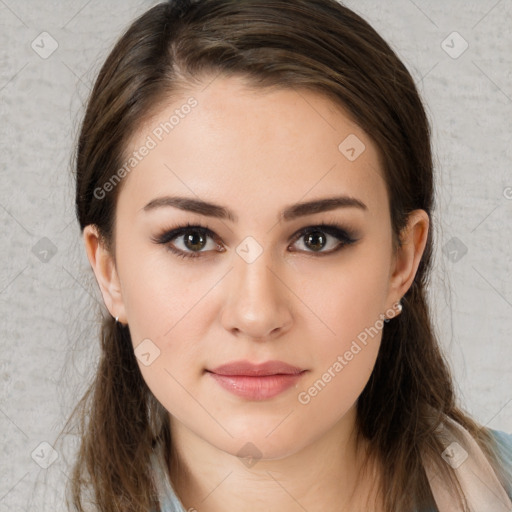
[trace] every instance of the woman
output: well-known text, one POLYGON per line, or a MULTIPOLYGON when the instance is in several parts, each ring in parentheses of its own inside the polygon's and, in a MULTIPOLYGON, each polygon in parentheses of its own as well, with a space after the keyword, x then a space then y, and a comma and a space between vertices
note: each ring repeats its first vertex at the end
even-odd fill
POLYGON ((316 510, 393 512, 511 511, 512 435, 480 426, 457 404, 451 376, 435 336, 426 297, 433 247, 433 175, 429 124, 412 78, 394 52, 364 20, 334 0, 165 1, 139 17, 121 38, 102 67, 89 100, 78 143, 76 163, 76 209, 87 253, 108 311, 101 329, 101 357, 95 380, 72 416, 81 420, 81 444, 72 481, 72 502, 76 510, 127 511, 316 510))

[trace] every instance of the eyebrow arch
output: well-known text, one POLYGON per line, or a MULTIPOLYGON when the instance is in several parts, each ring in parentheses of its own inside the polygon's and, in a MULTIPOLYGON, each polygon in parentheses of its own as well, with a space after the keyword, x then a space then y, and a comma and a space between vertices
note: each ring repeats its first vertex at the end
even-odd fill
MULTIPOLYGON (((141 209, 146 212, 163 207, 174 207, 206 216, 229 220, 234 223, 238 222, 238 216, 228 208, 201 200, 186 197, 168 196, 164 196, 152 200, 141 209)), ((291 221, 297 218, 304 216, 332 210, 343 207, 355 207, 368 212, 368 208, 361 200, 348 196, 337 196, 289 205, 279 213, 278 220, 291 221)))

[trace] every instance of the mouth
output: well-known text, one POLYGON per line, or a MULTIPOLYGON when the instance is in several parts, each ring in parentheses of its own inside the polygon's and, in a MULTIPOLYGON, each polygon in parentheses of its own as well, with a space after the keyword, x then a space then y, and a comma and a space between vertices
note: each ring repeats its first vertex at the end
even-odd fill
POLYGON ((299 368, 280 361, 269 361, 262 364, 256 364, 245 361, 236 361, 206 371, 222 388, 236 395, 247 399, 256 400, 262 400, 269 399, 278 395, 298 383, 301 378, 308 370, 299 368))
POLYGON ((280 374, 281 375, 295 375, 304 371, 304 369, 291 365, 282 361, 275 360, 264 362, 259 364, 244 360, 240 360, 221 365, 211 370, 206 370, 218 375, 245 376, 267 376, 280 374))

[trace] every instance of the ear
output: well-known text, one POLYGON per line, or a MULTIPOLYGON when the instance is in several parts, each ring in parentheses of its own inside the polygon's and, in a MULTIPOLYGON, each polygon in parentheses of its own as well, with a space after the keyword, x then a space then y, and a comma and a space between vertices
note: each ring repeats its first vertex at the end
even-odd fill
POLYGON ((430 223, 428 214, 422 208, 411 212, 409 215, 407 224, 400 234, 401 244, 397 249, 394 258, 394 263, 391 269, 390 276, 390 286, 388 298, 393 304, 402 298, 409 289, 413 282, 422 256, 426 245, 430 223))
POLYGON ((114 317, 119 317, 119 322, 123 323, 127 323, 125 310, 122 296, 120 283, 113 257, 104 245, 95 225, 87 225, 83 231, 83 237, 88 259, 94 272, 98 284, 105 304, 110 313, 114 317))

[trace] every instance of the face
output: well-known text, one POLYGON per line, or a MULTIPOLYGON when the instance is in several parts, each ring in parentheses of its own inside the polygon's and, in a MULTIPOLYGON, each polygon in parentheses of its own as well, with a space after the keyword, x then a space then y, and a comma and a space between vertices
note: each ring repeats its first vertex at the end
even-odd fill
POLYGON ((393 250, 388 198, 376 147, 364 132, 327 98, 312 92, 285 89, 273 92, 248 89, 239 78, 218 78, 203 90, 198 89, 167 105, 132 137, 128 152, 153 145, 126 176, 118 199, 116 222, 116 269, 102 292, 112 314, 128 324, 140 370, 150 389, 171 415, 172 421, 210 444, 235 455, 249 441, 265 458, 278 458, 304 447, 348 417, 372 372, 379 349, 384 316, 394 316, 393 306, 412 282, 424 242, 398 260, 393 250), (215 377, 210 371, 221 365, 242 360, 257 364, 277 359, 304 371, 297 377, 215 377), (183 198, 213 204, 214 208, 196 203, 194 211, 164 198, 183 198), (355 200, 342 202, 300 208, 293 205, 343 197, 355 200), (172 131, 161 129, 179 109, 172 131), (191 95, 197 103, 191 108, 183 108, 191 95))

